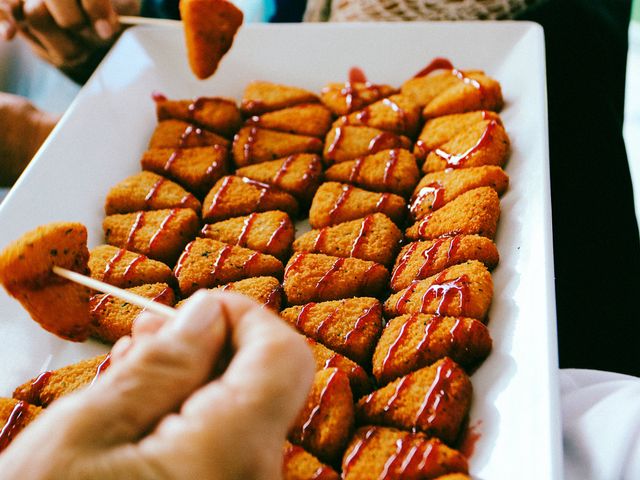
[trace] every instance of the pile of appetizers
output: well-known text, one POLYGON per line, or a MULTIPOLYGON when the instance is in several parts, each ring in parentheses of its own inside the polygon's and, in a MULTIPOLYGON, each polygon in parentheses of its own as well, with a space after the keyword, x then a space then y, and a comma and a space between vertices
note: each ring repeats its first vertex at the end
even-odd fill
MULTIPOLYGON (((499 83, 480 71, 460 71, 443 59, 438 59, 399 87, 369 83, 359 69, 352 69, 349 82, 329 84, 318 94, 300 88, 256 80, 248 85, 240 102, 217 97, 175 101, 154 93, 158 123, 140 162, 143 171, 116 184, 106 196, 103 245, 81 254, 91 276, 173 307, 200 288, 230 290, 244 294, 276 312, 304 336, 315 356, 317 371, 311 392, 283 447, 284 479, 468 478, 467 457, 458 450, 472 399, 471 374, 489 354, 493 343, 486 322, 493 293, 491 273, 500 257, 493 241, 500 213, 499 195, 507 189, 508 177, 502 169, 509 155, 509 139, 498 114, 503 102, 499 83), (295 233, 306 216, 311 230, 295 233)), ((68 315, 64 326, 32 312, 42 294, 33 276, 21 281, 20 255, 11 255, 11 246, 0 257, 0 280, 45 328, 69 340, 82 341, 90 336, 109 344, 128 334, 141 309, 106 294, 96 294, 68 315)), ((46 373, 16 388, 12 399, 0 399, 0 449, 52 401, 88 383, 108 367, 109 357, 104 355, 46 373)), ((53 224, 31 233, 30 246, 64 234, 71 251, 86 241, 86 231, 78 224, 53 224)), ((82 287, 62 283, 46 300, 75 298, 82 287)), ((68 258, 66 249, 40 261, 72 268, 83 259, 68 258)))

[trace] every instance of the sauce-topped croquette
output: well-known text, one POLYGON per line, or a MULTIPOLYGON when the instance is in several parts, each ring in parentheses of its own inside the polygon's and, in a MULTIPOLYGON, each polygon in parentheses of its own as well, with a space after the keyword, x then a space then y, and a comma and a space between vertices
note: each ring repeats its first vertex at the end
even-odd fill
POLYGON ((7 398, 0 398, 0 454, 11 443, 18 434, 42 412, 41 408, 30 404, 24 401, 7 398))
POLYGON ((271 130, 308 136, 323 137, 327 132, 331 126, 332 118, 330 110, 320 103, 312 103, 308 104, 301 104, 262 114, 263 115, 254 115, 247 120, 247 125, 257 126, 271 130))
POLYGON ((175 280, 169 267, 163 263, 149 258, 143 255, 109 245, 102 245, 91 249, 88 264, 91 277, 121 288, 128 288, 146 284, 161 283, 173 284, 175 280))
POLYGON ((331 111, 336 116, 342 116, 357 111, 378 100, 389 96, 397 92, 396 88, 389 85, 371 83, 364 80, 354 80, 344 83, 330 83, 323 88, 321 92, 321 100, 331 111))
POLYGON ((217 97, 199 97, 192 100, 172 100, 164 98, 156 98, 156 111, 158 120, 176 119, 191 123, 229 138, 239 129, 242 123, 242 116, 234 100, 217 97))
POLYGON ((285 85, 264 81, 252 81, 245 88, 241 102, 241 110, 246 115, 259 115, 268 112, 279 110, 301 104, 310 103, 316 103, 320 100, 317 95, 307 90, 297 87, 285 85))
POLYGON ((319 460, 301 447, 285 441, 283 452, 282 480, 307 480, 313 478, 320 480, 340 480, 340 475, 332 468, 319 460))
POLYGON ((327 134, 324 145, 323 156, 324 160, 327 165, 355 159, 364 156, 376 153, 383 150, 400 148, 408 150, 411 146, 411 142, 409 138, 372 127, 344 125, 333 127, 327 134))
POLYGON ((154 131, 148 145, 148 149, 161 148, 174 148, 172 149, 202 147, 220 145, 229 149, 231 145, 230 141, 224 137, 188 122, 174 119, 159 121, 154 131))
POLYGON ((251 298, 261 304, 266 308, 270 308, 276 312, 280 311, 283 299, 283 289, 276 277, 264 276, 262 277, 254 277, 227 284, 216 288, 225 291, 230 291, 242 294, 251 298))

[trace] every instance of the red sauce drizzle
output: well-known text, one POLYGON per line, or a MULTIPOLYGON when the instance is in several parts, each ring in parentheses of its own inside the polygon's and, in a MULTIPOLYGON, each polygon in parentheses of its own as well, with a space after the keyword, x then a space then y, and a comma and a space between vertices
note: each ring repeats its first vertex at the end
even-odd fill
POLYGON ((204 107, 205 103, 210 100, 209 98, 205 97, 199 97, 194 99, 193 99, 192 103, 188 104, 187 110, 189 118, 193 118, 196 112, 204 107))
POLYGON ((407 119, 406 112, 395 102, 388 98, 382 100, 383 104, 391 109, 401 119, 402 125, 402 130, 403 132, 407 130, 407 119))
POLYGON ((438 416, 440 407, 442 403, 443 398, 447 396, 446 390, 449 386, 449 382, 454 372, 454 365, 451 359, 446 356, 437 368, 435 378, 428 391, 418 411, 414 420, 414 426, 424 425, 424 417, 427 412, 431 412, 426 419, 426 424, 431 425, 438 416))
POLYGON ((125 249, 131 249, 134 243, 134 239, 135 235, 139 229, 143 227, 144 223, 144 216, 145 212, 140 211, 137 215, 135 220, 129 232, 127 240, 126 239, 125 249))
POLYGON ((261 182, 245 177, 241 177, 241 179, 245 184, 251 185, 260 189, 260 195, 257 201, 256 205, 256 209, 260 208, 261 203, 268 192, 272 189, 271 185, 261 182))
POLYGON ((425 200, 430 195, 432 195, 431 210, 434 211, 442 207, 444 203, 445 189, 437 182, 432 182, 420 189, 411 204, 410 211, 414 218, 416 217, 417 209, 425 200))
POLYGON ((255 127, 251 127, 245 143, 243 146, 243 157, 246 163, 250 164, 253 152, 253 148, 257 139, 258 130, 259 129, 255 127))
POLYGON ((93 315, 95 315, 102 311, 102 310, 106 305, 112 296, 109 294, 104 294, 100 299, 100 301, 98 302, 91 308, 90 313, 93 315))
POLYGON ((335 472, 333 472, 330 468, 325 465, 322 465, 316 470, 311 478, 311 480, 324 480, 331 479, 335 478, 335 472))
POLYGON ((482 422, 478 421, 473 425, 468 426, 463 432, 457 448, 466 458, 470 458, 474 453, 476 444, 481 436, 479 429, 482 422))
POLYGON ((233 176, 227 176, 223 181, 220 187, 212 199, 211 204, 207 212, 207 215, 215 215, 219 203, 230 186, 234 178, 233 176))
POLYGON ((326 283, 333 274, 341 268, 344 263, 346 259, 344 258, 338 258, 324 275, 320 278, 316 284, 315 289, 315 297, 323 297, 324 291, 326 287, 326 283))
POLYGON ((128 280, 133 273, 137 265, 147 259, 148 258, 144 255, 136 255, 129 264, 128 264, 123 273, 123 280, 128 280))
POLYGON ((410 387, 413 381, 413 377, 410 375, 402 377, 397 384, 394 392, 392 396, 388 400, 382 410, 385 413, 389 412, 393 408, 395 403, 399 397, 404 391, 410 387))
POLYGON ((326 242, 326 237, 328 229, 328 227, 323 227, 318 233, 315 240, 313 248, 314 253, 315 252, 324 250, 324 246, 326 242))
POLYGON ((178 278, 186 260, 190 254, 191 251, 195 242, 193 241, 186 245, 185 249, 180 256, 176 265, 174 269, 174 277, 178 278))
POLYGON ((478 80, 473 79, 465 75, 464 72, 454 68, 451 73, 466 84, 470 85, 479 90, 480 94, 484 94, 484 89, 478 80))
POLYGON ((389 478, 417 478, 421 477, 420 473, 424 472, 425 469, 429 469, 428 464, 436 460, 433 443, 418 438, 411 442, 411 437, 408 435, 403 438, 396 440, 396 450, 386 461, 383 470, 377 480, 383 480, 389 478))
POLYGON ((109 353, 104 360, 99 364, 96 370, 96 373, 90 384, 91 385, 92 385, 96 382, 98 378, 103 372, 109 368, 111 360, 111 356, 109 353))
POLYGON ((295 325, 300 331, 307 332, 306 325, 308 321, 310 319, 308 318, 310 310, 317 304, 312 302, 304 305, 301 309, 296 320, 295 325))
POLYGON ((397 351, 403 342, 405 338, 405 333, 410 326, 412 324, 416 322, 418 318, 418 314, 414 313, 408 319, 401 327, 397 337, 391 345, 384 358, 381 367, 381 376, 386 377, 390 374, 388 370, 389 368, 389 364, 395 360, 397 353, 397 351))
POLYGON ((387 187, 389 187, 391 182, 393 178, 393 173, 397 165, 399 158, 399 151, 396 149, 394 149, 389 151, 389 158, 386 163, 384 173, 383 180, 383 184, 387 187))
POLYGON ((375 212, 384 212, 388 204, 390 198, 390 194, 388 193, 382 193, 375 207, 375 212))
POLYGON ((456 155, 446 152, 439 148, 434 151, 436 155, 445 160, 447 164, 447 168, 462 168, 471 155, 490 140, 493 129, 497 126, 497 122, 495 120, 491 120, 475 145, 464 152, 456 155))
POLYGON ((330 223, 334 223, 336 214, 340 211, 350 195, 353 189, 352 185, 342 185, 342 191, 338 197, 334 205, 328 214, 329 220, 330 223))
POLYGON ((443 317, 437 316, 433 316, 426 326, 423 336, 420 341, 416 347, 416 352, 424 352, 435 331, 437 331, 443 320, 443 317))
MULTIPOLYGON (((323 367, 323 369, 334 368, 339 368, 339 358, 338 354, 334 353, 329 359, 327 359, 323 367)), ((351 371, 353 372, 353 367, 351 371)))
POLYGON ((253 252, 249 258, 248 258, 243 267, 243 269, 250 273, 251 269, 251 268, 254 262, 258 260, 260 256, 260 252, 253 252))
POLYGON ((149 210, 151 206, 150 204, 153 199, 156 195, 160 187, 166 180, 165 178, 160 178, 160 179, 156 181, 149 191, 145 198, 145 209, 149 210))
POLYGON ((282 178, 286 173, 290 167, 293 162, 295 161, 296 157, 295 155, 291 155, 286 158, 279 169, 276 174, 273 178, 273 185, 279 185, 282 178))
POLYGON ((421 279, 426 277, 432 269, 439 252, 440 248, 445 241, 449 239, 446 238, 438 238, 432 243, 433 244, 421 253, 425 260, 418 271, 416 278, 421 279))
POLYGON ((424 68, 420 71, 414 75, 414 78, 418 78, 426 76, 432 72, 438 70, 453 70, 454 68, 452 64, 448 59, 440 57, 436 57, 424 68))
POLYGON ((469 293, 468 286, 468 277, 463 275, 452 280, 444 282, 442 280, 443 274, 440 274, 435 280, 433 284, 426 290, 422 298, 420 311, 424 312, 429 303, 434 300, 441 299, 435 311, 436 315, 441 315, 443 311, 449 306, 456 296, 459 298, 459 309, 461 313, 465 311, 469 293))
POLYGON ((14 437, 19 431, 22 428, 27 409, 27 403, 23 401, 19 401, 12 410, 0 433, 0 453, 10 444, 14 437))
POLYGON ((306 255, 305 253, 298 253, 295 257, 292 262, 290 260, 290 262, 286 268, 284 273, 284 277, 287 277, 289 273, 294 272, 295 272, 296 268, 300 266, 301 263, 306 255))
POLYGON ((268 249, 272 248, 272 247, 279 236, 286 228, 288 223, 286 219, 283 219, 280 223, 279 225, 274 232, 273 232, 266 245, 267 250, 268 249))
POLYGON ((370 427, 365 433, 363 437, 359 439, 349 453, 345 458, 343 465, 343 473, 346 473, 355 463, 360 455, 362 451, 370 441, 376 431, 376 427, 370 427))
POLYGON ((41 404, 41 400, 40 396, 45 386, 47 385, 52 373, 51 371, 46 371, 37 376, 31 384, 29 394, 26 400, 29 404, 39 405, 41 404))
POLYGON ((366 236, 369 232, 373 221, 373 217, 371 215, 367 215, 362 221, 361 227, 359 232, 353 243, 349 256, 352 257, 358 257, 361 252, 362 245, 366 236))
POLYGON ((242 230, 235 244, 243 247, 246 246, 246 240, 249 233, 257 217, 258 213, 251 213, 244 221, 242 230))
POLYGON ((152 100, 156 102, 165 101, 167 100, 167 97, 162 93, 157 91, 153 91, 151 95, 152 100))
POLYGON ((357 179, 360 173, 360 171, 363 165, 364 165, 365 157, 358 157, 354 162, 354 164, 351 170, 348 180, 350 183, 354 183, 357 179))
POLYGON ((371 116, 370 108, 366 107, 356 114, 356 117, 358 121, 367 126, 371 116))
POLYGON ((367 79, 366 75, 362 69, 354 66, 349 70, 349 74, 348 78, 350 83, 366 83, 367 79))
POLYGON ((172 165, 182 154, 182 150, 180 147, 174 151, 169 157, 167 161, 163 167, 163 171, 168 172, 170 171, 172 165))
POLYGON ((263 306, 267 308, 275 308, 278 297, 281 293, 283 289, 281 285, 278 285, 277 287, 272 290, 268 296, 266 301, 263 306))
POLYGON ((380 313, 379 308, 379 304, 375 303, 373 305, 364 311, 362 315, 357 318, 352 329, 348 332, 344 339, 345 345, 348 346, 357 343, 357 339, 362 337, 363 329, 366 326, 367 322, 370 318, 375 316, 380 313))
POLYGON ((193 136, 200 138, 204 136, 204 133, 202 129, 194 125, 191 124, 186 127, 184 131, 181 135, 179 141, 179 147, 183 149, 186 145, 189 139, 193 136))
POLYGON ((402 314, 406 313, 405 308, 406 304, 415 291, 419 283, 419 280, 414 280, 410 285, 410 286, 406 288, 404 292, 398 299, 395 306, 396 313, 402 314))
POLYGON ((334 138, 332 142, 329 146, 326 152, 325 157, 330 160, 335 159, 335 155, 337 150, 342 142, 344 138, 344 131, 343 127, 339 127, 335 129, 335 133, 334 138))
POLYGON ((309 162, 306 170, 302 177, 303 180, 306 181, 310 178, 312 174, 316 169, 320 161, 319 157, 315 156, 314 156, 310 162, 309 162))
POLYGON ((399 140, 397 136, 389 132, 382 132, 375 136, 370 142, 368 146, 368 150, 372 155, 380 151, 393 148, 399 144, 399 140))
POLYGON ((321 339, 325 337, 327 330, 334 322, 334 320, 341 306, 341 303, 339 303, 332 312, 323 319, 317 326, 315 331, 314 338, 321 339))
POLYGON ((422 237, 426 236, 426 232, 428 225, 429 222, 433 214, 429 214, 422 219, 418 225, 418 233, 420 237, 422 237))
POLYGON ((178 209, 171 209, 169 213, 163 220, 160 225, 159 229, 155 232, 151 239, 149 243, 149 252, 153 251, 157 243, 159 238, 167 231, 167 226, 172 219, 176 216, 179 211, 178 209))
POLYGON ((226 259, 231 253, 232 247, 226 244, 220 251, 214 263, 213 268, 210 273, 210 277, 214 278, 217 276, 219 268, 223 265, 226 259))
POLYGON ((330 399, 331 386, 338 372, 336 369, 330 376, 322 390, 317 404, 313 408, 303 425, 301 435, 301 441, 304 442, 310 432, 312 433, 316 430, 318 421, 322 418, 319 415, 322 409, 323 404, 330 399))
POLYGON ((111 276, 112 270, 117 262, 126 254, 126 249, 119 249, 116 253, 106 264, 103 276, 103 280, 106 281, 111 276))
POLYGON ((415 242, 410 245, 403 255, 400 260, 394 268, 392 272, 390 285, 394 285, 398 281, 398 277, 402 274, 408 265, 409 260, 412 255, 419 245, 415 242))
POLYGON ((188 193, 182 197, 179 203, 180 206, 182 207, 186 206, 186 205, 190 199, 195 198, 192 194, 188 193))

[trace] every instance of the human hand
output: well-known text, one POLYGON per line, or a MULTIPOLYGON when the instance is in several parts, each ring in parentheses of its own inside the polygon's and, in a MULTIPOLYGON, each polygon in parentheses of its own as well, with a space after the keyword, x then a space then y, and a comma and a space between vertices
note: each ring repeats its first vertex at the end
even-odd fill
POLYGON ((313 359, 303 339, 273 314, 245 297, 230 293, 202 293, 198 292, 181 308, 175 321, 168 321, 146 312, 134 323, 133 338, 124 337, 113 348, 110 366, 91 387, 58 400, 20 434, 0 457, 0 470, 6 479, 27 478, 104 479, 277 479, 281 475, 282 449, 287 431, 306 398, 313 376, 313 359), (211 380, 212 370, 223 361, 230 344, 232 356, 230 363, 222 375, 211 380))

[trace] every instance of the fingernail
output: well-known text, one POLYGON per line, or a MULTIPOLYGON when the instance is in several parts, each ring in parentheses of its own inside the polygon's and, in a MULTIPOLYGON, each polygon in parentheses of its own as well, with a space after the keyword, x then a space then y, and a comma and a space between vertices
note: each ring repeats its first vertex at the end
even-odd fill
POLYGON ((107 20, 103 19, 98 19, 94 24, 94 28, 96 32, 101 39, 106 40, 110 39, 113 35, 114 31, 112 26, 107 20))
POLYGON ((224 321, 220 302, 205 292, 196 292, 189 300, 179 311, 177 318, 171 324, 171 330, 176 331, 183 332, 189 335, 200 335, 205 333, 209 333, 213 330, 216 334, 220 333, 220 329, 224 329, 224 321))

